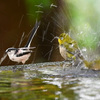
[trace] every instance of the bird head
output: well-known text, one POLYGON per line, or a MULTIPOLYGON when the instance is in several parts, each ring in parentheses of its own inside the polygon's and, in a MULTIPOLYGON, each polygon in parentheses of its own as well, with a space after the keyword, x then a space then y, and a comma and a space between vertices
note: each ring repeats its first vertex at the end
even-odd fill
POLYGON ((15 54, 18 50, 17 48, 11 47, 13 48, 9 48, 4 52, 7 53, 9 55, 15 54))
POLYGON ((60 35, 58 39, 59 46, 60 45, 66 43, 73 43, 74 40, 72 39, 71 38, 68 34, 64 33, 60 34, 60 35))
POLYGON ((7 53, 12 51, 16 51, 16 48, 15 48, 11 47, 13 48, 8 48, 5 52, 7 53))

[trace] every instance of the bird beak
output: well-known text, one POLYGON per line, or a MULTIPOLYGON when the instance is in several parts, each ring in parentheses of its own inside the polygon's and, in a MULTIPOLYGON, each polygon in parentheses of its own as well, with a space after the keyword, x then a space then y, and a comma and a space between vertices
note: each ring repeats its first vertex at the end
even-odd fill
POLYGON ((6 49, 5 53, 9 52, 8 51, 8 49, 6 49))

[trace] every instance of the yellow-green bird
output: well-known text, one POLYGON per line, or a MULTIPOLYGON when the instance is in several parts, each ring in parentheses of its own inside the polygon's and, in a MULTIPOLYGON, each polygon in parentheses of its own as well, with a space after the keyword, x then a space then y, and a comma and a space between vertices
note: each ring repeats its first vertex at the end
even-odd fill
POLYGON ((77 43, 76 42, 76 41, 71 38, 68 34, 64 33, 60 34, 60 35, 58 39, 59 47, 59 49, 60 53, 63 58, 67 61, 67 60, 70 61, 75 61, 79 58, 82 60, 84 60, 84 58, 81 53, 77 43))
POLYGON ((60 35, 58 39, 59 47, 59 49, 60 53, 63 58, 67 61, 74 61, 74 65, 76 65, 80 63, 80 60, 78 59, 81 59, 83 63, 84 63, 87 68, 95 70, 100 70, 100 59, 89 62, 86 60, 85 59, 82 54, 78 46, 78 45, 75 40, 72 39, 68 34, 64 33, 63 33, 61 34, 60 35))

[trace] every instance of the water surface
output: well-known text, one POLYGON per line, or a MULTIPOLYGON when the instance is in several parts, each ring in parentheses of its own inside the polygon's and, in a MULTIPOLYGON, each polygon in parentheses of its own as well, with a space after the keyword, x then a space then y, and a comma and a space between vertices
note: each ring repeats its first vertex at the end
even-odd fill
POLYGON ((0 100, 100 100, 100 81, 99 77, 70 77, 70 75, 64 77, 57 74, 57 71, 53 71, 47 68, 44 68, 44 71, 43 68, 39 70, 33 68, 33 71, 31 68, 31 70, 27 68, 26 70, 22 71, 18 71, 14 72, 11 70, 0 71, 0 100))

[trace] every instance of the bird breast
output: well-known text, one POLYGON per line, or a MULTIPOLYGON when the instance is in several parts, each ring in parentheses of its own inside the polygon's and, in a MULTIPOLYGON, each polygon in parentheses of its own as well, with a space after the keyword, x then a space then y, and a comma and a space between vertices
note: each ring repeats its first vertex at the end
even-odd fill
POLYGON ((62 57, 66 60, 67 58, 66 52, 66 48, 62 45, 59 45, 59 50, 62 57))

